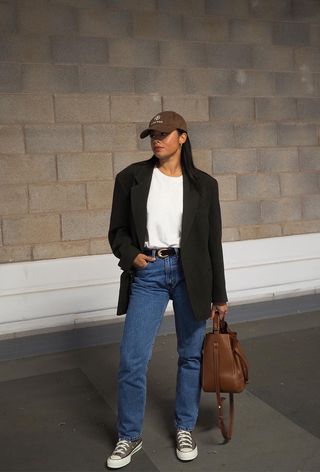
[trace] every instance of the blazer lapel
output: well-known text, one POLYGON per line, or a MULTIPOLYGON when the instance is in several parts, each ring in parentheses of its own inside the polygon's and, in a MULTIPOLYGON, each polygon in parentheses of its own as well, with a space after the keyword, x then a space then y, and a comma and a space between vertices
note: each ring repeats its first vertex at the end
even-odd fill
POLYGON ((137 239, 139 245, 139 249, 142 250, 144 245, 146 233, 147 219, 147 200, 151 182, 153 170, 156 158, 153 156, 141 167, 140 167, 135 176, 136 185, 133 185, 131 189, 131 207, 134 223, 133 225, 136 231, 137 239))
MULTIPOLYGON (((131 209, 134 221, 134 225, 140 250, 142 250, 145 242, 147 221, 147 202, 152 176, 153 170, 156 160, 154 156, 146 161, 145 165, 139 168, 135 177, 136 185, 133 185, 131 189, 131 209)), ((195 213, 199 203, 199 195, 192 185, 187 175, 183 174, 183 211, 181 237, 181 247, 182 247, 186 239, 191 228, 195 213)))
POLYGON ((183 178, 183 208, 182 225, 181 236, 180 247, 183 247, 184 243, 186 240, 191 228, 195 215, 197 209, 199 204, 199 194, 192 185, 188 177, 184 173, 183 178))

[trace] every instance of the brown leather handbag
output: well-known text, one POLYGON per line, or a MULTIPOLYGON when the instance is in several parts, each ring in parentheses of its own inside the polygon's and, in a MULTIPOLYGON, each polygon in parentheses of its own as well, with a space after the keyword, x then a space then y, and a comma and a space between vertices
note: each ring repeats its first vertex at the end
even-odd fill
POLYGON ((233 423, 234 419, 234 401, 233 394, 242 392, 248 380, 248 363, 238 340, 236 332, 231 331, 226 322, 220 320, 219 314, 216 312, 213 319, 213 332, 206 334, 203 347, 202 366, 202 387, 205 392, 215 392, 217 401, 217 413, 220 429, 223 436, 226 440, 230 440, 232 436, 233 423), (219 394, 222 393, 229 393, 229 419, 228 428, 225 427, 223 415, 223 401, 226 399, 219 394))

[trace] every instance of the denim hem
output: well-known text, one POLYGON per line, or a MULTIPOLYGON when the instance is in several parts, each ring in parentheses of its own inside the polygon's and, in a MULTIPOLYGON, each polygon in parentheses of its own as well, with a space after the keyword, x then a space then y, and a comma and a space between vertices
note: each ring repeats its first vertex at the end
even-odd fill
POLYGON ((139 440, 143 438, 140 436, 135 437, 137 438, 123 437, 125 436, 120 436, 119 435, 118 440, 124 440, 132 442, 138 441, 139 440))
POLYGON ((179 431, 185 431, 192 432, 194 428, 186 427, 184 427, 176 425, 176 430, 179 431))

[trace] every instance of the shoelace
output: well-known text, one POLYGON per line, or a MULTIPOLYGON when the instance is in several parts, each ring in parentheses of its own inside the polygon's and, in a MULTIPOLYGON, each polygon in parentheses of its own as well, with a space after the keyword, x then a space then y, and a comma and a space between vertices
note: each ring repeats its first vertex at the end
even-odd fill
POLYGON ((177 434, 177 439, 179 447, 180 450, 184 448, 191 448, 192 450, 192 446, 193 446, 191 433, 188 431, 178 431, 177 434))
POLYGON ((126 451, 130 446, 130 442, 126 440, 119 440, 117 444, 113 453, 113 455, 121 455, 121 454, 126 452, 126 451))

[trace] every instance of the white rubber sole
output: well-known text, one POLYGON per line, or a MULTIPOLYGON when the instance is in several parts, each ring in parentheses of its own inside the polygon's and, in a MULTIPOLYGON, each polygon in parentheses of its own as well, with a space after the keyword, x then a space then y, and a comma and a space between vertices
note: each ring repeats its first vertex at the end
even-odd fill
POLYGON ((182 461, 190 461, 194 459, 198 456, 198 451, 197 446, 191 451, 187 452, 183 452, 177 449, 176 450, 177 457, 182 461))
POLYGON ((131 461, 132 456, 142 448, 142 441, 131 453, 131 454, 126 457, 122 459, 112 459, 109 457, 106 464, 108 468, 115 469, 121 468, 129 464, 131 461))

